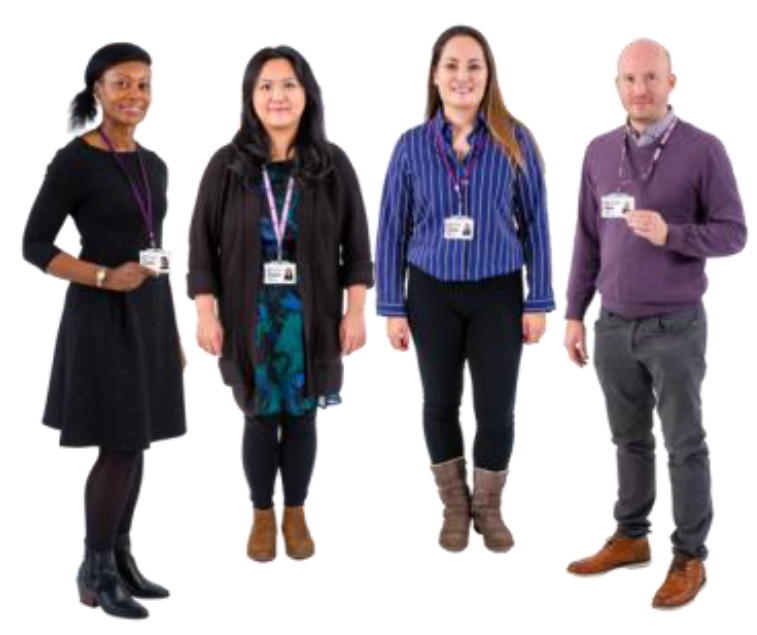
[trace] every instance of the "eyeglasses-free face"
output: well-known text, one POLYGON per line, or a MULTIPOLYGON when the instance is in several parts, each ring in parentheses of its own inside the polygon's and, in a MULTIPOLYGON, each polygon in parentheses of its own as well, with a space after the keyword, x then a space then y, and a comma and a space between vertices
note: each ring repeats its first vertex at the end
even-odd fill
POLYGON ((484 53, 481 47, 474 38, 467 36, 457 36, 450 39, 444 47, 438 63, 434 72, 434 81, 445 109, 474 110, 479 109, 484 96, 487 84, 488 74, 484 53))
POLYGON ((297 130, 306 105, 305 91, 300 83, 290 62, 285 59, 273 59, 264 64, 255 85, 252 98, 252 105, 255 113, 268 133, 293 132, 297 130))
POLYGON ((628 115, 630 123, 638 127, 647 127, 665 116, 668 109, 669 96, 676 84, 676 77, 672 74, 668 55, 662 47, 653 42, 641 41, 630 45, 622 53, 618 61, 618 74, 616 78, 616 85, 621 102, 628 115))
POLYGON ((150 67, 143 62, 125 62, 109 68, 95 84, 94 91, 103 111, 103 118, 125 126, 135 126, 145 118, 152 99, 152 75, 150 67))

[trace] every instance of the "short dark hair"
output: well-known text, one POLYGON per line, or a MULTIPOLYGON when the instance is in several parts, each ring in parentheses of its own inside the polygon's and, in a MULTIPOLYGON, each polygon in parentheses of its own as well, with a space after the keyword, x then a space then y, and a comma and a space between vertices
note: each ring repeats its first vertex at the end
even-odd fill
POLYGON ((72 130, 85 125, 96 118, 97 108, 94 92, 94 85, 109 68, 122 63, 135 61, 142 62, 150 66, 152 62, 150 55, 139 46, 129 43, 113 43, 104 46, 94 53, 86 67, 85 74, 85 88, 75 96, 70 105, 70 111, 69 126, 72 130))
POLYGON ((269 61, 277 59, 284 59, 290 62, 297 78, 305 92, 306 102, 294 142, 295 150, 295 174, 306 179, 316 179, 324 176, 333 168, 325 132, 324 111, 320 88, 308 63, 299 52, 288 46, 264 47, 251 58, 245 70, 242 87, 242 104, 241 125, 233 140, 238 149, 257 167, 271 161, 271 142, 268 134, 256 114, 252 104, 252 98, 255 87, 263 66, 269 61))

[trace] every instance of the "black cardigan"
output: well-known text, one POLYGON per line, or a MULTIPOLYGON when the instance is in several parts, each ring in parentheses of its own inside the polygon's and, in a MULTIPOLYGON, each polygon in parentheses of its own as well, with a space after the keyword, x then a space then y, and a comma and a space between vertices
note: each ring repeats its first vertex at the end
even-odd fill
MULTIPOLYGON (((251 396, 254 389, 254 336, 256 320, 256 294, 260 279, 260 214, 268 212, 259 169, 251 165, 234 144, 219 149, 209 162, 201 182, 190 231, 188 293, 191 299, 200 294, 211 294, 218 299, 221 324, 224 329, 223 353, 218 364, 225 383, 251 396)), ((303 298, 305 339, 306 395, 312 397, 334 393, 341 389, 343 372, 340 349, 339 328, 343 310, 343 289, 353 285, 373 286, 373 270, 366 214, 356 174, 345 152, 331 144, 333 170, 323 178, 300 183, 299 232, 297 246, 298 286, 303 298)))

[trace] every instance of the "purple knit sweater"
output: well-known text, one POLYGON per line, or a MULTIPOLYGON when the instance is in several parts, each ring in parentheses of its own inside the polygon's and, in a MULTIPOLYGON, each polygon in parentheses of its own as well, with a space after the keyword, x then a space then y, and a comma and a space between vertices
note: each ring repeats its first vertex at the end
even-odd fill
POLYGON ((640 178, 649 165, 657 144, 639 147, 633 142, 628 144, 628 159, 623 172, 637 177, 621 187, 623 192, 634 197, 636 209, 649 209, 659 212, 668 224, 668 240, 666 246, 658 247, 635 235, 623 219, 601 218, 601 198, 618 190, 618 171, 624 126, 593 140, 586 150, 579 201, 579 212, 568 292, 567 319, 582 319, 597 289, 601 295, 603 307, 624 317, 634 318, 671 312, 695 306, 699 303, 707 287, 705 268, 706 258, 736 254, 745 246, 747 233, 742 206, 732 168, 724 147, 717 138, 679 119, 650 178, 645 184, 640 178))

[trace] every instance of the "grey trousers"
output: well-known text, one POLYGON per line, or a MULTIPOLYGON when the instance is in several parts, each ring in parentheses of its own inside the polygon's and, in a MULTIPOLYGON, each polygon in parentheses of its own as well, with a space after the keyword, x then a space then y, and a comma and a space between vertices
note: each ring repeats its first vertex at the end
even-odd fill
POLYGON ((705 543, 713 518, 709 458, 702 421, 700 389, 706 370, 705 356, 707 333, 705 309, 701 306, 690 310, 640 319, 625 319, 603 309, 595 326, 595 366, 604 393, 613 442, 617 447, 618 497, 614 512, 618 527, 627 537, 641 537, 648 533, 650 525, 648 518, 655 500, 655 439, 653 433, 653 411, 657 408, 667 452, 676 530, 671 537, 675 552, 704 559, 707 554, 705 543))

